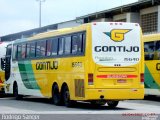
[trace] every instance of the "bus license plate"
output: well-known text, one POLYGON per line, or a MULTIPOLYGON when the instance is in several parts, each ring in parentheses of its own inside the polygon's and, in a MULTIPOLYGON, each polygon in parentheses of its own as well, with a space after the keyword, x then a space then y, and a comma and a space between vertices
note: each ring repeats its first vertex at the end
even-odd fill
POLYGON ((117 83, 126 83, 127 81, 123 79, 119 79, 118 81, 117 79, 117 83))

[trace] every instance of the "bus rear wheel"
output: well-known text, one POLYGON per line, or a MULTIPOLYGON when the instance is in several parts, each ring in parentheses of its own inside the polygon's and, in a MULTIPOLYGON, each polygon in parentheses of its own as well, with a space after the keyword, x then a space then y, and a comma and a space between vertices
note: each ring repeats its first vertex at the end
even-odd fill
POLYGON ((64 86, 63 93, 63 101, 65 106, 68 107, 73 107, 73 106, 75 102, 75 101, 70 100, 70 95, 69 90, 67 86, 64 86))
POLYGON ((52 100, 53 104, 57 105, 61 105, 61 99, 58 87, 58 85, 54 85, 52 89, 52 100))
POLYGON ((17 101, 18 100, 19 100, 23 98, 23 96, 18 94, 18 85, 16 84, 14 84, 13 89, 13 95, 17 101))
POLYGON ((107 101, 107 103, 110 108, 114 108, 118 105, 119 101, 107 101))

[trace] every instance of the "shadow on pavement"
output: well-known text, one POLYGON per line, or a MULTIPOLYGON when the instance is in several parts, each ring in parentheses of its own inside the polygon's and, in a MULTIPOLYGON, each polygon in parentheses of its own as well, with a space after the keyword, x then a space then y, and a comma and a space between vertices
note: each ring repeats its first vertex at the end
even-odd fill
POLYGON ((160 102, 160 96, 152 95, 148 95, 144 97, 144 100, 155 101, 156 102, 160 102))
MULTIPOLYGON (((66 108, 70 110, 71 109, 83 110, 81 109, 86 110, 117 110, 115 111, 124 110, 134 110, 132 109, 124 108, 116 106, 118 107, 114 108, 111 108, 106 105, 102 106, 94 105, 87 102, 76 102, 76 104, 73 104, 75 105, 70 108, 66 108)), ((50 99, 42 98, 27 97, 26 97, 21 100, 19 101, 31 102, 40 103, 53 105, 54 108, 55 106, 58 107, 62 107, 62 108, 66 106, 60 105, 62 106, 57 106, 52 104, 50 99)))

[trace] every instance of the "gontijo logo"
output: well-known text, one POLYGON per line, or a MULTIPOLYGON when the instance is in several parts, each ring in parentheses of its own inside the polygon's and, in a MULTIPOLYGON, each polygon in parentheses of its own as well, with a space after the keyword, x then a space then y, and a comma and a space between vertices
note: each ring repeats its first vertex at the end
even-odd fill
POLYGON ((110 37, 113 41, 118 42, 120 42, 124 40, 124 35, 132 30, 130 29, 115 29, 111 30, 111 32, 105 32, 103 33, 110 37))
MULTIPOLYGON (((97 52, 108 52, 115 53, 119 52, 123 53, 128 52, 139 52, 140 48, 139 46, 135 45, 129 45, 122 43, 121 45, 121 43, 118 45, 110 44, 106 44, 105 46, 105 44, 101 46, 102 45, 97 45, 94 47, 94 51, 97 52)), ((131 31, 133 29, 112 29, 111 32, 102 32, 111 38, 111 40, 116 41, 114 42, 119 42, 123 41, 126 36, 124 35, 127 33, 131 31)))

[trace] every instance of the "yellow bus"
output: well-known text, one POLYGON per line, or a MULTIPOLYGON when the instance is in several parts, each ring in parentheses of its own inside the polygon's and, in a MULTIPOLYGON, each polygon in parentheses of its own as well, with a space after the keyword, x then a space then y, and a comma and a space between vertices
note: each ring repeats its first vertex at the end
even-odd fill
POLYGON ((5 60, 6 48, 9 43, 7 42, 0 42, 0 93, 4 93, 4 89, 5 83, 4 85, 5 75, 5 71, 4 68, 5 70, 4 64, 5 66, 5 60))
POLYGON ((144 43, 145 59, 145 75, 144 73, 145 79, 145 94, 148 95, 160 95, 160 34, 152 34, 148 35, 144 35, 143 38, 144 43))
POLYGON ((138 99, 143 99, 144 95, 144 57, 143 46, 141 38, 142 36, 140 26, 136 23, 96 22, 94 22, 71 28, 67 28, 48 32, 39 34, 31 38, 21 39, 15 41, 7 47, 5 72, 6 82, 5 93, 13 93, 17 100, 26 95, 40 96, 42 97, 51 98, 53 103, 57 105, 62 104, 66 106, 72 106, 75 101, 86 101, 95 104, 103 105, 107 103, 111 107, 117 107, 119 100, 138 99))

